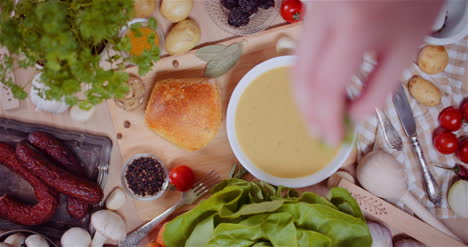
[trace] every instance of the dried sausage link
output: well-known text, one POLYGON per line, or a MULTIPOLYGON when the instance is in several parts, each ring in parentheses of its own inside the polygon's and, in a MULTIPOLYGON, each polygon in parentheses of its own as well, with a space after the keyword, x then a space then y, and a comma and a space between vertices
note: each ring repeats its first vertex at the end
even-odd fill
POLYGON ((75 156, 71 150, 69 150, 63 142, 55 137, 47 133, 38 131, 30 133, 27 138, 30 143, 44 153, 48 155, 63 166, 67 170, 77 175, 84 176, 85 174, 83 168, 80 164, 79 159, 75 156))
POLYGON ((16 145, 16 156, 23 162, 22 165, 48 185, 55 190, 68 196, 83 200, 91 204, 99 203, 103 197, 102 189, 98 185, 83 178, 77 177, 61 168, 54 165, 39 152, 34 149, 31 145, 24 141, 22 141, 16 145))
POLYGON ((0 163, 16 174, 21 177, 29 183, 30 183, 34 190, 35 196, 38 202, 34 205, 29 205, 18 201, 6 195, 0 197, 0 217, 5 218, 13 222, 24 225, 38 225, 47 222, 54 214, 58 205, 58 194, 37 178, 21 165, 17 159, 14 148, 4 143, 0 143, 0 163))
MULTIPOLYGON (((84 177, 85 173, 84 168, 80 165, 80 161, 66 145, 59 139, 45 132, 37 131, 29 134, 27 138, 30 143, 37 148, 52 158, 66 170, 76 175, 84 177)), ((88 214, 90 205, 86 202, 72 197, 67 197, 67 210, 69 214, 73 217, 77 219, 82 219, 88 214)))

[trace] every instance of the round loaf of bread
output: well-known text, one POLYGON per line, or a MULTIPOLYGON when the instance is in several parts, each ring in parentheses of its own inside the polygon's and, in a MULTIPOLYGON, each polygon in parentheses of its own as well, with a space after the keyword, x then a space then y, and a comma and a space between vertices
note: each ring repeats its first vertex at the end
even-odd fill
POLYGON ((147 126, 162 137, 183 149, 190 151, 194 151, 205 147, 215 136, 222 122, 221 99, 219 90, 215 83, 206 78, 195 78, 191 79, 167 79, 156 82, 151 94, 145 113, 145 121, 147 126))

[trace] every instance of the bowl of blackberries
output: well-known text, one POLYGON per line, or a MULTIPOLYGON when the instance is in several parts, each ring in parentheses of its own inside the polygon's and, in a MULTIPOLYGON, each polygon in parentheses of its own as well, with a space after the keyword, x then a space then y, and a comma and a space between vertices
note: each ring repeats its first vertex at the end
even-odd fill
POLYGON ((153 200, 162 196, 167 189, 169 184, 169 175, 166 166, 162 163, 158 157, 147 153, 143 153, 132 156, 125 164, 122 173, 122 183, 125 190, 132 198, 140 200, 153 200))
POLYGON ((227 32, 237 35, 246 35, 258 32, 263 30, 270 26, 278 16, 281 0, 211 0, 206 2, 206 7, 209 15, 214 23, 227 32))

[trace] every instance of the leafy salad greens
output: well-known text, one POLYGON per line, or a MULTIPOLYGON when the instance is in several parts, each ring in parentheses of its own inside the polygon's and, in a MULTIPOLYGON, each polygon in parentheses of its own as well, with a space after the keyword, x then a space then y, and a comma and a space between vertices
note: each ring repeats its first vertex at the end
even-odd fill
POLYGON ((333 188, 325 198, 310 192, 305 192, 301 195, 295 190, 280 186, 276 187, 263 182, 252 182, 233 178, 224 181, 213 188, 211 197, 201 202, 198 206, 174 219, 166 225, 163 237, 166 247, 200 247, 204 246, 257 247, 273 246, 278 247, 302 247, 306 246, 323 247, 327 246, 348 247, 362 247, 371 246, 372 239, 364 217, 357 203, 346 189, 340 188, 333 188))

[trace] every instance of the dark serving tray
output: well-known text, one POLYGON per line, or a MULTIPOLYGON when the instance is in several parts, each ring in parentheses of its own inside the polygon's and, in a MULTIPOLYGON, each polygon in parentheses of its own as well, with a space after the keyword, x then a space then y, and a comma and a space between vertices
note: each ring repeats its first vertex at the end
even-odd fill
MULTIPOLYGON (((7 143, 13 145, 18 142, 25 139, 30 132, 39 131, 47 132, 62 140, 80 159, 82 165, 86 170, 87 178, 99 183, 103 189, 108 174, 108 170, 112 146, 112 141, 108 138, 104 136, 98 136, 71 130, 67 130, 46 126, 21 122, 15 120, 0 118, 0 142, 7 143)), ((60 194, 60 201, 58 209, 52 219, 47 223, 43 225, 30 227, 16 224, 4 219, 0 219, 0 229, 9 230, 25 229, 35 231, 40 233, 55 240, 59 239, 63 233, 71 227, 82 227, 89 230, 90 215, 81 220, 77 220, 68 215, 66 208, 66 197, 60 194)), ((0 165, 0 196, 6 193, 15 197, 24 202, 35 203, 35 197, 31 186, 25 181, 2 165, 0 165)), ((102 202, 92 206, 91 212, 102 208, 102 202)))

